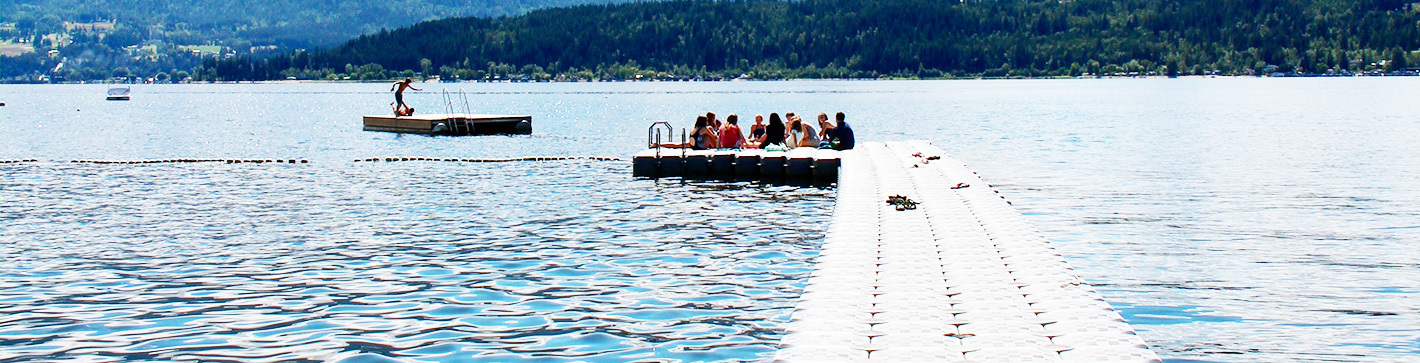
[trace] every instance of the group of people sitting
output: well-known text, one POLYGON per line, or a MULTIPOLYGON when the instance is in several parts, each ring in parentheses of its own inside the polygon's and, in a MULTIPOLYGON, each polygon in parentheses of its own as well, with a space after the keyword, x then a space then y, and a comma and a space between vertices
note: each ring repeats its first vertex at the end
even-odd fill
POLYGON ((771 113, 767 125, 762 115, 755 115, 755 123, 751 126, 748 134, 744 133, 738 124, 738 115, 730 114, 722 123, 712 111, 703 116, 698 116, 694 127, 690 134, 690 140, 684 144, 662 144, 661 147, 682 147, 700 150, 717 149, 751 149, 758 148, 773 151, 781 151, 802 147, 843 150, 853 149, 855 141, 853 131, 845 121, 845 113, 839 112, 835 115, 836 122, 829 122, 827 113, 820 113, 817 118, 818 130, 793 113, 786 113, 782 120, 778 113, 771 113))

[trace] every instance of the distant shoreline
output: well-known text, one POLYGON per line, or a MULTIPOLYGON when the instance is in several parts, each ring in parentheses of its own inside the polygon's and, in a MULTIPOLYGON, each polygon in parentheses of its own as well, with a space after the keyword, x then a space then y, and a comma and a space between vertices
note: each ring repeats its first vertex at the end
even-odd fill
MULTIPOLYGON (((1339 75, 1284 75, 1278 76, 1268 75, 1256 76, 1234 75, 1183 75, 1175 77, 1159 76, 1112 76, 1048 77, 987 77, 965 78, 806 78, 784 79, 730 79, 708 80, 687 79, 683 80, 542 80, 536 81, 502 80, 491 81, 485 80, 471 81, 467 80, 445 81, 430 79, 415 83, 427 84, 492 83, 675 83, 698 82, 770 82, 793 81, 936 81, 999 80, 1094 80, 1117 79, 1203 79, 1224 78, 1231 79, 1254 78, 1260 79, 1273 78, 1374 78, 1397 77, 1420 77, 1420 72, 1414 73, 1366 75, 1367 74, 1339 75)), ((52 83, 30 82, 0 82, 7 85, 59 84, 86 85, 107 84, 156 85, 181 84, 369 84, 396 82, 395 78, 388 80, 278 80, 256 81, 222 81, 216 82, 204 81, 174 82, 66 82, 52 83)))

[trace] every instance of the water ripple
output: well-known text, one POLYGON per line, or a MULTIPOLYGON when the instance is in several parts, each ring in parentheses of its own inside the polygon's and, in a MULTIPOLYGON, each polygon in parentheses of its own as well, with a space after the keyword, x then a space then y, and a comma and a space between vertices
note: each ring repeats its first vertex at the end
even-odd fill
POLYGON ((771 357, 810 264, 833 200, 831 190, 741 184, 729 189, 691 183, 629 179, 622 163, 570 161, 527 164, 421 166, 401 163, 330 167, 256 168, 215 163, 132 166, 52 163, 9 168, 0 189, 12 201, 0 207, 6 219, 0 238, 0 359, 271 361, 328 360, 360 361, 461 359, 575 361, 680 360, 753 360, 771 357))

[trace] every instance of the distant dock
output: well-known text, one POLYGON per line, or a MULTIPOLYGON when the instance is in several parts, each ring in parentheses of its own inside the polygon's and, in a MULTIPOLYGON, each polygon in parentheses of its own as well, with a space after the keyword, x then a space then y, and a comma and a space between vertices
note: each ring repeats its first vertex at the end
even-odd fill
POLYGON ((881 361, 894 362, 1160 362, 1159 357, 1090 286, 1074 274, 1068 263, 1003 197, 967 167, 926 142, 861 143, 857 149, 841 152, 837 202, 821 252, 790 322, 775 361, 788 362, 881 361), (903 211, 887 202, 890 196, 903 196, 919 204, 903 211))
POLYGON ((460 136, 465 135, 528 134, 532 134, 532 117, 523 115, 500 115, 453 113, 429 114, 409 116, 375 115, 367 115, 363 117, 364 130, 401 133, 460 136))

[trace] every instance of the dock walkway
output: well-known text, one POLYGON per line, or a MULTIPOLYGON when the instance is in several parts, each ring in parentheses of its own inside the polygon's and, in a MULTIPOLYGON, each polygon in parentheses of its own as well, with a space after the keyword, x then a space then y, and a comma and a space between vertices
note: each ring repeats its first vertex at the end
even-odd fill
POLYGON ((971 170, 924 141, 899 143, 864 143, 841 154, 837 203, 823 248, 776 356, 776 361, 810 362, 876 360, 889 361, 1054 362, 1159 362, 1159 358, 1088 284, 1072 273, 1071 267, 1021 215, 971 170), (915 209, 900 211, 886 202, 891 195, 903 195, 921 204, 915 209), (960 182, 970 186, 953 189, 960 182))

